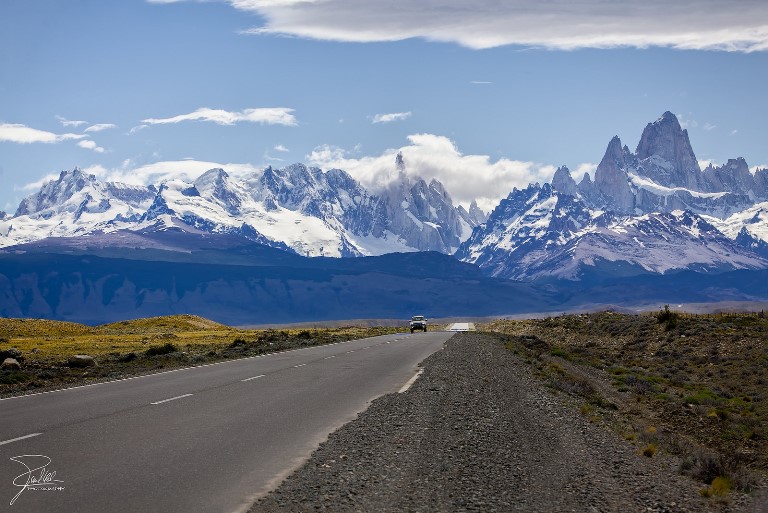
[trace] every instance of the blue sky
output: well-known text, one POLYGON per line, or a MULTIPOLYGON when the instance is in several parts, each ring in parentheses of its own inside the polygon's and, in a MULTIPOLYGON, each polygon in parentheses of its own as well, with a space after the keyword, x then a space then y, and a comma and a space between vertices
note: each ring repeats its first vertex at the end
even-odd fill
POLYGON ((49 176, 78 165, 106 179, 148 183, 175 176, 190 179, 216 164, 235 174, 298 162, 346 169, 368 186, 390 180, 395 152, 402 150, 411 173, 442 180, 457 202, 478 198, 486 209, 516 186, 549 179, 556 166, 564 164, 580 176, 600 160, 611 137, 616 134, 634 151, 644 126, 670 109, 689 131, 697 158, 718 163, 742 155, 751 166, 768 166, 768 5, 762 0, 717 1, 700 0, 625 2, 586 0, 582 2, 518 0, 506 2, 442 0, 408 1, 310 0, 146 1, 142 0, 2 0, 0 8, 0 208, 12 213, 21 199, 49 176))

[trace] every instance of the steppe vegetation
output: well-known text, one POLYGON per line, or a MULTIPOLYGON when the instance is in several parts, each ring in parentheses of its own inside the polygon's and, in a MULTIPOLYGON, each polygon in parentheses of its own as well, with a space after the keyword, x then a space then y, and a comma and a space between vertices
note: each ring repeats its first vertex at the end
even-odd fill
POLYGON ((11 356, 21 364, 21 369, 0 369, 0 395, 4 396, 120 378, 170 369, 323 344, 331 343, 403 331, 404 327, 357 327, 281 329, 236 329, 191 314, 123 321, 94 327, 75 323, 34 319, 0 319, 0 362, 11 356), (75 366, 69 360, 75 355, 87 355, 94 358, 95 366, 75 366))
POLYGON ((637 447, 638 457, 667 457, 676 464, 679 471, 701 482, 701 495, 722 501, 734 490, 749 492, 765 487, 768 470, 768 322, 763 313, 696 315, 680 313, 666 308, 654 314, 630 315, 607 312, 594 314, 566 315, 534 320, 501 320, 479 326, 479 330, 495 333, 507 347, 530 365, 535 373, 550 387, 567 395, 590 421, 604 423, 637 447))

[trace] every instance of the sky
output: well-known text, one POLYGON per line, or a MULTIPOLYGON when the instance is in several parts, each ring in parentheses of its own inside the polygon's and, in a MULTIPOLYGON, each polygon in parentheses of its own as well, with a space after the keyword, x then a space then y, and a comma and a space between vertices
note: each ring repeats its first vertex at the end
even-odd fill
POLYGON ((443 181, 455 202, 467 205, 474 198, 487 211, 514 188, 549 180, 557 166, 568 165, 577 180, 586 172, 593 172, 614 134, 634 151, 644 127, 669 109, 679 117, 701 162, 720 164, 741 155, 751 167, 768 167, 768 5, 764 0, 579 0, 416 0, 1 0, 0 5, 0 209, 13 214, 20 200, 63 171, 77 166, 103 179, 148 184, 171 178, 192 179, 211 167, 222 167, 235 176, 301 161, 325 169, 340 167, 374 190, 393 178, 395 154, 402 151, 409 174, 443 181))

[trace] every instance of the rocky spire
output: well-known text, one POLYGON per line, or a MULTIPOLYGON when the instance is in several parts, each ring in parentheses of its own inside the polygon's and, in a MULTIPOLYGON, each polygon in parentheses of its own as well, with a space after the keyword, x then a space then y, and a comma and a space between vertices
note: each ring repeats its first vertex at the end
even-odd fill
POLYGON ((472 200, 469 210, 468 214, 471 220, 477 225, 484 224, 489 216, 481 209, 480 209, 475 200, 472 200))
POLYGON ((729 159, 727 163, 720 167, 716 167, 710 164, 703 172, 703 178, 710 191, 715 192, 720 192, 724 191, 742 194, 748 194, 751 192, 757 192, 754 178, 744 158, 739 158, 735 159, 729 159))
POLYGON ((643 174, 658 184, 669 187, 682 187, 693 190, 705 190, 700 167, 691 146, 687 130, 683 130, 675 114, 667 111, 656 121, 647 125, 643 132, 636 152, 643 174))
POLYGON ((572 177, 569 170, 566 166, 561 166, 556 171, 553 177, 552 184, 552 188, 560 194, 565 195, 576 196, 578 193, 578 188, 576 183, 572 177))
POLYGON ((398 152, 398 153, 395 160, 396 166, 398 170, 401 174, 405 172, 405 162, 403 157, 402 152, 398 152))
POLYGON ((634 196, 628 182, 627 168, 630 163, 627 149, 622 147, 621 141, 618 136, 614 136, 610 142, 602 159, 595 172, 595 188, 604 196, 610 207, 622 212, 631 212, 634 208, 634 196))

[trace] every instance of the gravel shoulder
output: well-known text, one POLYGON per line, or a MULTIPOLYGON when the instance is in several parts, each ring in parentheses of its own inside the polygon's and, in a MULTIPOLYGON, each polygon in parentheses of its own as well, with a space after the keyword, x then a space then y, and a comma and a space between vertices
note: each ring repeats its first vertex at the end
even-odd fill
POLYGON ((677 460, 664 453, 649 459, 638 454, 637 449, 602 425, 590 423, 566 397, 556 395, 531 374, 530 368, 495 338, 477 333, 461 333, 451 338, 444 349, 424 360, 424 372, 408 391, 379 398, 355 420, 330 435, 306 464, 251 508, 251 513, 285 511, 441 512, 446 511, 605 512, 620 511, 691 512, 743 510, 733 501, 712 500, 700 496, 701 484, 677 473, 677 460))

